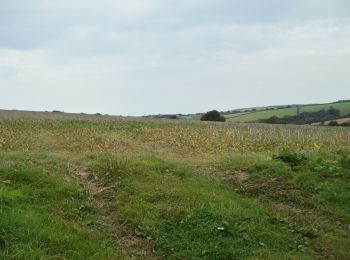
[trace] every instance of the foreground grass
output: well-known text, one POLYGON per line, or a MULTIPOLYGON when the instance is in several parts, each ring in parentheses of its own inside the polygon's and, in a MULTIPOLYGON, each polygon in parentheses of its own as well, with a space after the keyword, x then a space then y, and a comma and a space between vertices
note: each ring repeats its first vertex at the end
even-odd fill
POLYGON ((225 158, 219 165, 222 174, 221 179, 240 194, 257 199, 273 212, 281 223, 286 223, 293 232, 300 235, 305 241, 299 245, 303 249, 313 250, 318 257, 326 258, 347 259, 350 255, 350 150, 340 150, 336 152, 314 152, 305 154, 294 151, 282 151, 280 157, 274 159, 267 155, 233 156, 225 158), (243 171, 246 175, 244 179, 238 178, 243 171))
POLYGON ((101 221, 97 218, 94 208, 88 200, 84 191, 71 181, 65 180, 64 174, 66 170, 61 163, 46 156, 34 157, 19 153, 0 153, 0 259, 47 259, 51 257, 55 258, 78 259, 104 259, 120 257, 120 253, 112 244, 101 221))
POLYGON ((294 233, 286 232, 283 226, 273 221, 264 209, 255 202, 244 198, 216 181, 194 175, 190 168, 176 164, 170 163, 154 158, 134 158, 130 161, 126 161, 113 157, 101 157, 96 160, 95 167, 100 176, 107 184, 118 182, 118 188, 112 202, 130 226, 137 227, 137 233, 146 239, 153 240, 159 249, 162 256, 183 259, 199 258, 218 259, 233 259, 245 257, 255 257, 282 258, 287 259, 303 255, 294 243, 295 239, 294 233))
POLYGON ((0 258, 29 259, 51 258, 84 259, 166 258, 173 259, 307 259, 321 258, 348 259, 350 254, 350 189, 350 157, 349 148, 350 134, 347 129, 306 127, 187 123, 178 122, 141 120, 101 121, 56 121, 6 120, 0 123, 0 258))

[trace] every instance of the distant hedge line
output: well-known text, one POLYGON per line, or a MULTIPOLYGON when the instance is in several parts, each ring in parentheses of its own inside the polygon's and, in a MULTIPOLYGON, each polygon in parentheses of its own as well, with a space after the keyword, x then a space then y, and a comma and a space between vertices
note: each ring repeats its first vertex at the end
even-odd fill
POLYGON ((254 122, 264 123, 275 124, 309 124, 328 121, 335 120, 340 118, 341 114, 339 110, 332 107, 331 107, 327 110, 323 109, 319 111, 315 112, 304 112, 297 114, 299 115, 291 116, 286 116, 282 118, 276 117, 278 116, 273 116, 267 119, 260 119, 254 122))

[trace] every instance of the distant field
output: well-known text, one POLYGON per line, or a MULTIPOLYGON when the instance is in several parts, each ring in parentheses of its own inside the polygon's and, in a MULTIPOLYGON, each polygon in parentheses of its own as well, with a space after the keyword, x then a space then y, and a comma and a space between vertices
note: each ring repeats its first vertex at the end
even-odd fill
MULTIPOLYGON (((335 120, 325 121, 324 124, 326 125, 332 121, 335 121, 339 123, 340 124, 347 122, 350 122, 350 117, 348 118, 343 118, 335 120)), ((321 125, 321 124, 319 121, 318 123, 314 123, 313 125, 321 125)))
MULTIPOLYGON (((350 121, 350 117, 348 118, 344 118, 336 120, 334 121, 337 121, 340 125, 342 123, 349 122, 350 121)), ((328 121, 324 123, 328 123, 331 121, 328 121)))
MULTIPOLYGON (((235 117, 226 116, 227 120, 233 122, 248 122, 255 121, 259 119, 266 119, 271 117, 272 116, 282 117, 287 116, 292 116, 297 114, 297 108, 286 108, 282 109, 270 110, 254 112, 242 115, 235 117)), ((346 115, 350 113, 350 102, 347 102, 343 103, 334 103, 317 105, 303 106, 300 108, 300 112, 316 112, 323 109, 327 109, 331 107, 333 107, 340 110, 342 116, 346 115)))
POLYGON ((239 112, 241 113, 237 113, 226 115, 224 116, 228 119, 229 119, 237 117, 251 113, 252 112, 239 112))
POLYGON ((30 119, 55 119, 53 120, 59 119, 74 120, 72 119, 85 120, 117 120, 126 117, 117 116, 113 116, 97 114, 74 113, 68 113, 57 111, 58 112, 53 112, 45 111, 47 112, 35 111, 12 110, 6 110, 0 109, 0 119, 19 119, 23 118, 30 119))

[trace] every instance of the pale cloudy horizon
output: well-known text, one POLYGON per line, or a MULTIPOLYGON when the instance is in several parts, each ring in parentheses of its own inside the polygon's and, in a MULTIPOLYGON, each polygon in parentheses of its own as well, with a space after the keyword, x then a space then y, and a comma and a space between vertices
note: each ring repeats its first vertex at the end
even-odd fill
POLYGON ((0 0, 0 109, 17 109, 43 111, 47 110, 124 115, 165 114, 205 112, 212 109, 223 110, 256 106, 329 102, 350 98, 350 2, 346 0, 310 0, 306 1, 268 0, 164 0, 122 1, 102 0, 98 1, 66 0, 57 1, 41 0, 24 1, 16 0, 10 1, 0 0))

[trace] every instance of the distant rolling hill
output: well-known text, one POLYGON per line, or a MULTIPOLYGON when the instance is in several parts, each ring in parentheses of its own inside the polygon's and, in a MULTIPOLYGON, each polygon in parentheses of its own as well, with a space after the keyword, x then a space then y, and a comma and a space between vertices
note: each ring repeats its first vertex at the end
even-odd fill
POLYGON ((123 118, 127 118, 128 117, 117 116, 103 115, 99 113, 94 114, 76 113, 68 113, 60 111, 45 112, 39 111, 35 111, 13 110, 8 110, 0 109, 0 119, 19 119, 23 118, 36 119, 43 119, 66 120, 107 120, 105 119, 112 120, 119 120, 123 118))
MULTIPOLYGON (((240 114, 233 114, 225 115, 227 121, 234 122, 250 122, 255 121, 261 119, 266 119, 271 117, 276 116, 281 118, 285 116, 293 116, 297 114, 298 108, 296 107, 292 107, 290 108, 283 108, 270 110, 258 111, 253 111, 248 113, 240 114)), ((339 110, 342 116, 346 116, 346 115, 350 114, 350 101, 345 102, 337 102, 324 104, 310 105, 303 105, 299 107, 300 113, 305 112, 315 112, 319 111, 323 109, 327 110, 331 107, 335 108, 339 110)))

